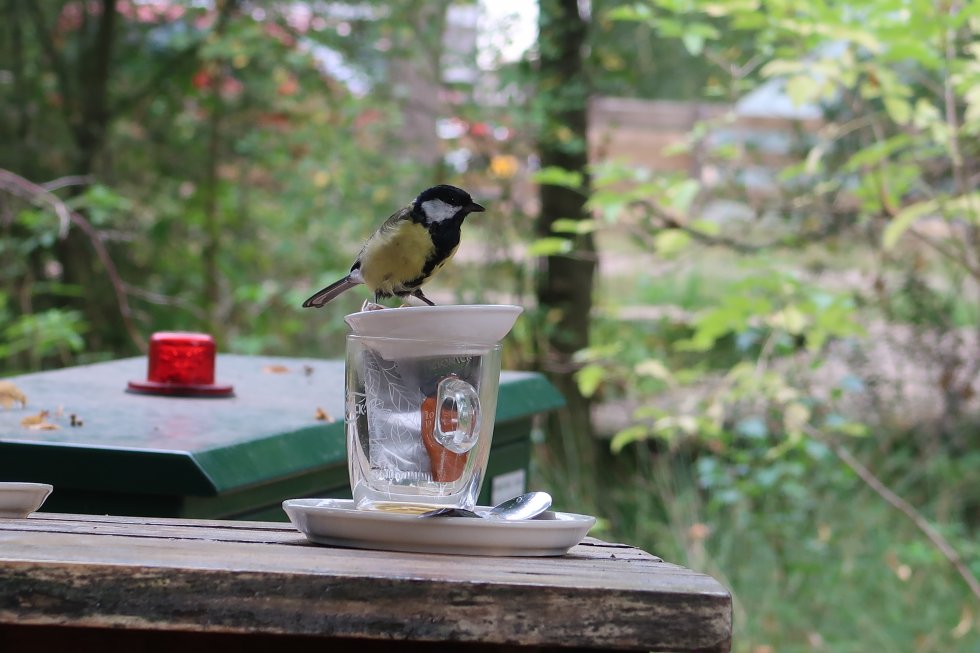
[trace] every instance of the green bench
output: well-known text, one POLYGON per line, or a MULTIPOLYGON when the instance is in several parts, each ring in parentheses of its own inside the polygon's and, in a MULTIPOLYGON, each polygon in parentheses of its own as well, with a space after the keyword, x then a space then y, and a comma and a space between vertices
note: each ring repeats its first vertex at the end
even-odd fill
MULTIPOLYGON (((27 395, 28 406, 0 410, 0 481, 29 481, 50 483, 56 488, 42 510, 64 513, 285 521, 280 505, 282 499, 311 496, 349 498, 344 421, 344 362, 335 360, 217 355, 216 382, 234 384, 234 398, 178 398, 127 393, 127 381, 146 378, 146 358, 134 358, 7 378, 27 395), (45 410, 57 430, 34 430, 20 424, 23 417, 45 410)), ((490 459, 480 503, 491 504, 525 490, 534 418, 562 405, 562 397, 540 374, 503 371, 490 459)))

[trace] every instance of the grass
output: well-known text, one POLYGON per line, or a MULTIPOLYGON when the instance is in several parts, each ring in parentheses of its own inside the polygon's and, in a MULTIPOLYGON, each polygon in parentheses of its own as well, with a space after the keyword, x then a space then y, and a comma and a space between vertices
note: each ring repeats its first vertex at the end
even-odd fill
POLYGON ((735 604, 734 650, 741 653, 909 651, 919 653, 980 651, 980 609, 960 578, 905 517, 887 506, 830 456, 813 468, 806 493, 774 492, 726 504, 699 486, 692 472, 695 466, 683 455, 650 455, 646 448, 635 448, 601 464, 610 468, 599 473, 618 482, 586 496, 567 496, 568 479, 541 479, 555 496, 557 507, 588 506, 604 519, 595 535, 633 544, 673 562, 710 574, 731 590, 735 604))
POLYGON ((657 305, 673 305, 689 312, 710 306, 726 292, 728 285, 698 269, 680 271, 675 277, 663 277, 648 275, 640 276, 637 281, 636 295, 640 304, 657 305))

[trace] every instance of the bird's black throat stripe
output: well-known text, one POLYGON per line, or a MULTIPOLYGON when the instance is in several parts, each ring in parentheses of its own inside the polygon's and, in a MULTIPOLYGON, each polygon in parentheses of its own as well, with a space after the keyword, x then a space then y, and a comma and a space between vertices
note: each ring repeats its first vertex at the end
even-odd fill
POLYGON ((421 277, 423 281, 431 275, 436 266, 445 260, 459 244, 461 237, 461 230, 462 218, 450 220, 447 224, 430 227, 430 234, 432 238, 434 249, 427 259, 423 268, 421 277))

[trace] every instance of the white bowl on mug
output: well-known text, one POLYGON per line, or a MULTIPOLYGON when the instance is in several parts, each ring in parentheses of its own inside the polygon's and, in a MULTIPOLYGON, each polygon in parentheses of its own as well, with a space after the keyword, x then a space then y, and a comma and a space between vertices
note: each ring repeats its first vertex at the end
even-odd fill
POLYGON ((348 315, 344 318, 354 335, 376 337, 462 343, 491 346, 502 340, 513 327, 524 308, 514 305, 447 305, 443 306, 416 306, 365 311, 348 315))

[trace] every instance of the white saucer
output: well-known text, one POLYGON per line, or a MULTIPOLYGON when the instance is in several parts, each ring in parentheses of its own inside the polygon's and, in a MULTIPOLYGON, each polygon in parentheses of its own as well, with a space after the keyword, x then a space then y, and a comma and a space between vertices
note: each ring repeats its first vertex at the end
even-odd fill
POLYGON ((348 547, 412 552, 491 556, 561 556, 582 540, 596 521, 593 516, 549 511, 532 520, 509 522, 496 520, 456 517, 421 518, 411 515, 356 509, 353 501, 338 499, 290 499, 283 502, 283 508, 295 526, 313 543, 348 547))
POLYGON ((40 507, 54 488, 49 484, 22 482, 0 482, 0 518, 25 518, 40 507))

